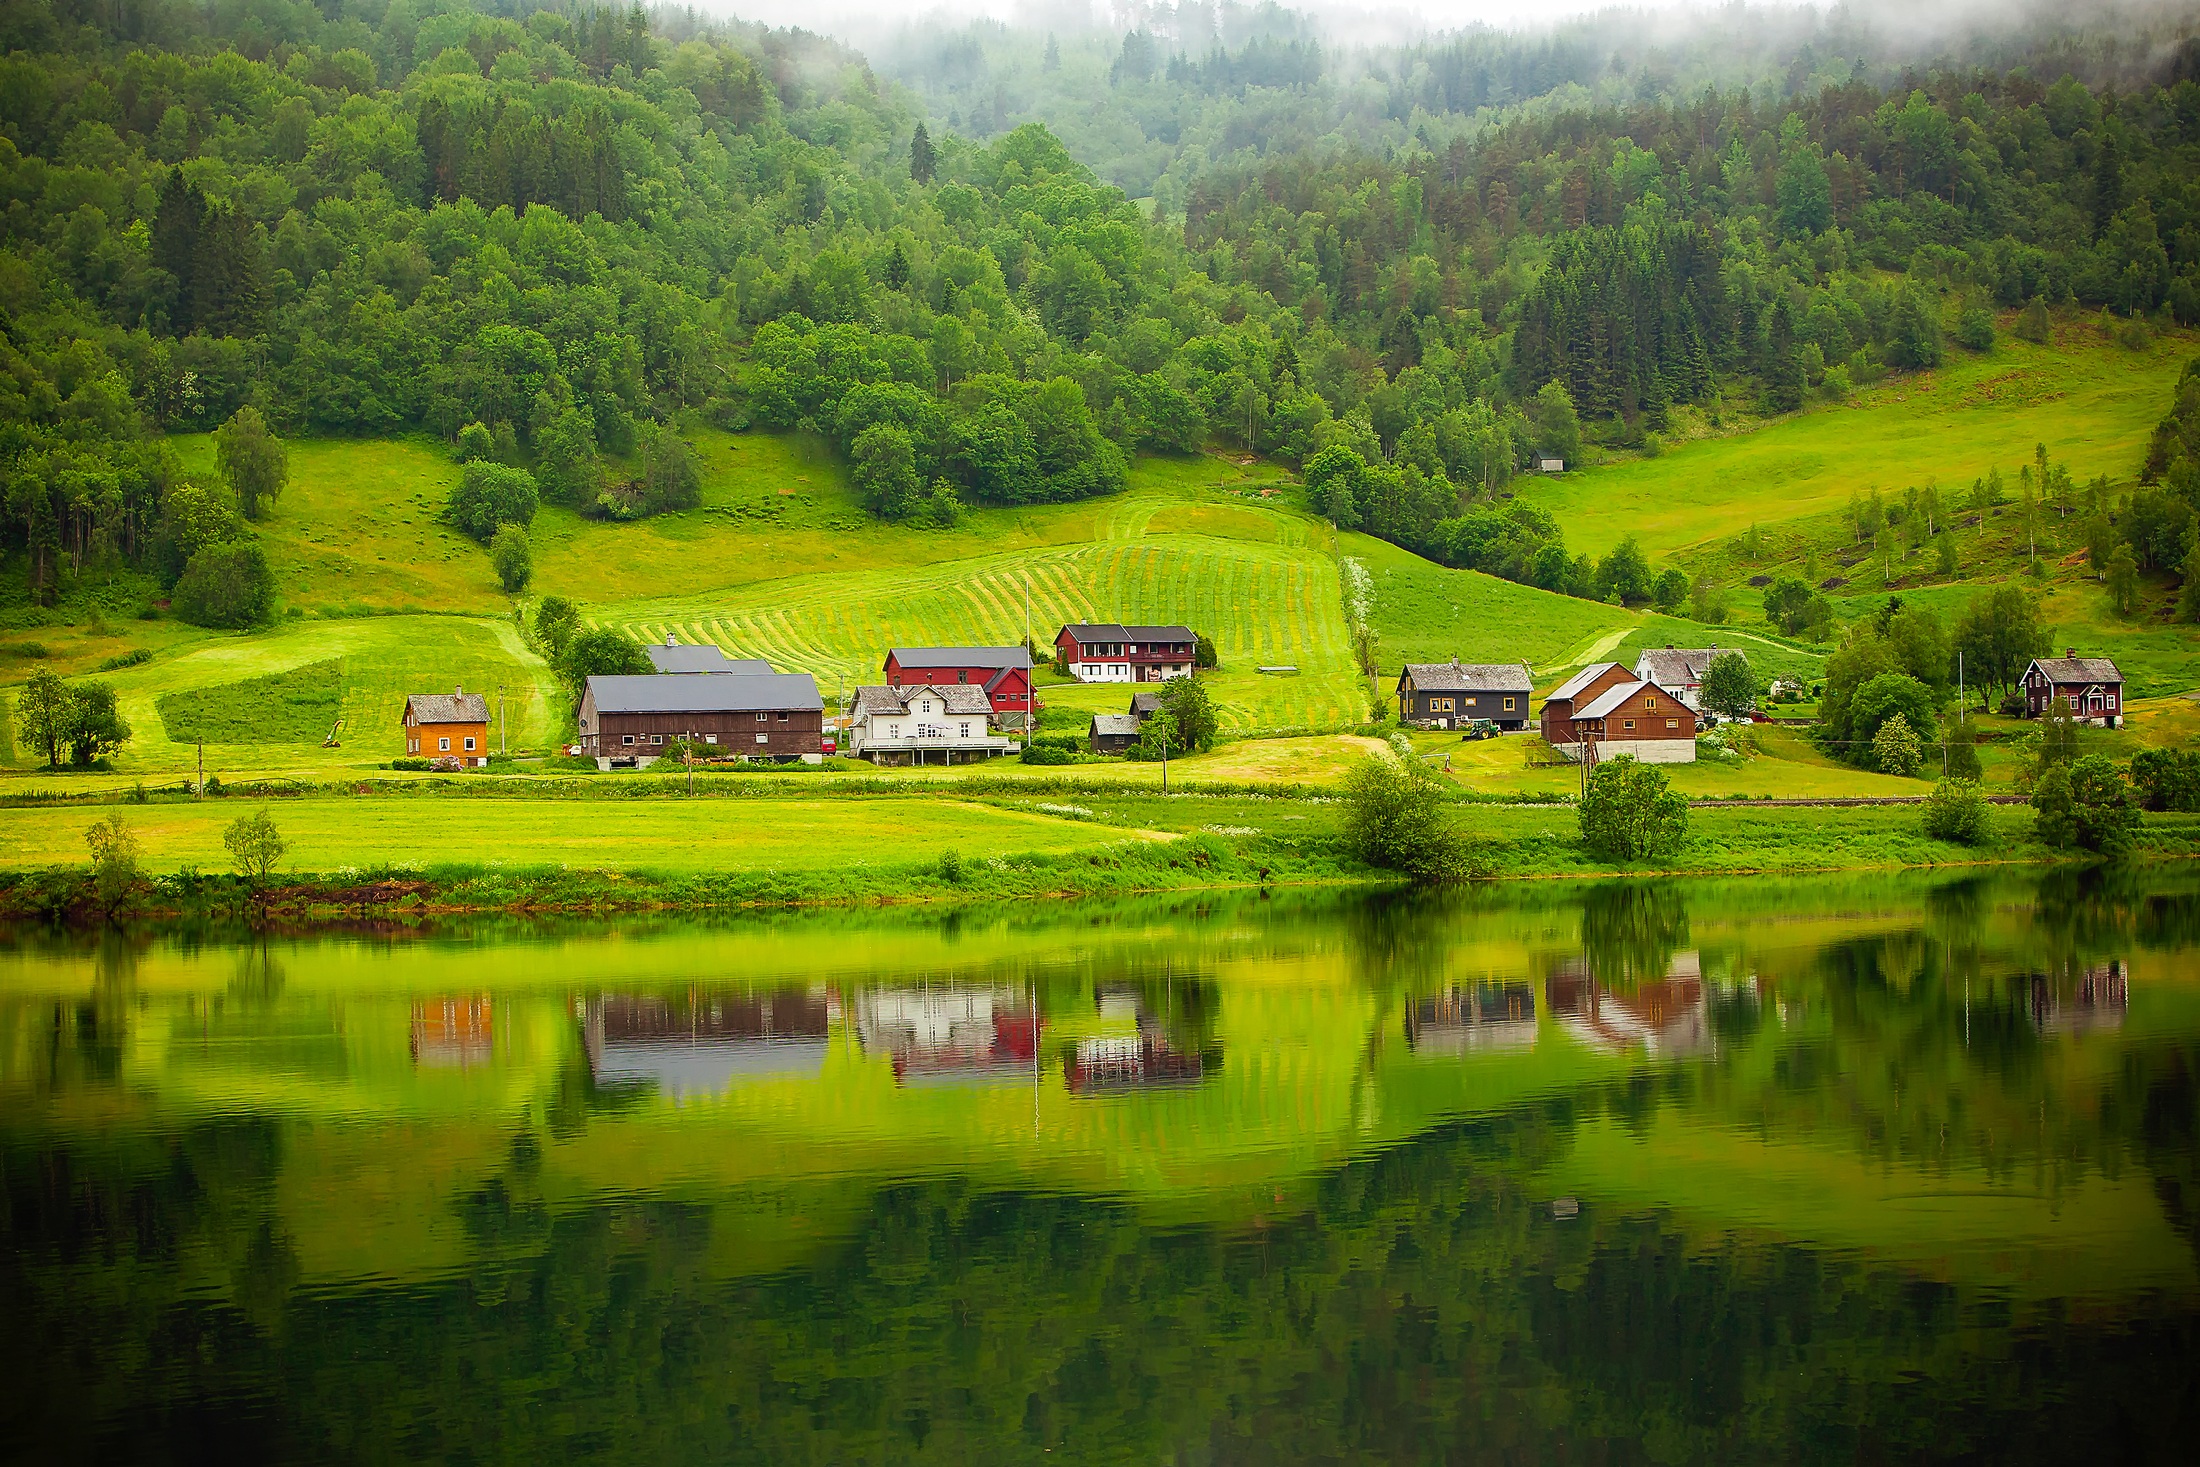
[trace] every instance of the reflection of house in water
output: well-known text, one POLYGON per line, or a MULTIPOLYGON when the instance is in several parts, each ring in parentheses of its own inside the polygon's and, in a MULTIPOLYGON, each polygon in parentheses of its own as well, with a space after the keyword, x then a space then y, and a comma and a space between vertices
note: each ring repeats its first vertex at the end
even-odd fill
POLYGON ((743 1079, 816 1075, 827 1053, 828 1005, 824 991, 797 989, 756 994, 628 995, 603 995, 588 1001, 585 1020, 585 1043, 594 1082, 603 1087, 651 1085, 672 1096, 718 1094, 743 1079))
POLYGON ((412 1005, 409 1049, 416 1065, 463 1068, 491 1061, 493 1049, 492 999, 487 996, 432 998, 412 1005))
POLYGON ((1456 1054, 1479 1050, 1533 1047, 1536 1039, 1536 1013, 1532 986, 1521 981, 1451 988, 1442 994, 1420 998, 1406 1013, 1406 1034, 1409 1045, 1417 1052, 1456 1054))
POLYGON ((855 1029, 866 1052, 889 1054, 897 1081, 904 1084, 1030 1079, 1043 1023, 1024 994, 1012 989, 925 985, 917 987, 864 990, 854 1000, 855 1029))
POLYGON ((1710 1048, 1707 996, 1697 951, 1676 953, 1662 979, 1617 991, 1600 984, 1582 961, 1569 959, 1551 974, 1546 983, 1546 1002, 1563 1027, 1588 1046, 1609 1052, 1639 1047, 1656 1056, 1687 1056, 1710 1048))
MULTIPOLYGON (((1097 996, 1099 1017, 1105 1023, 1134 1025, 1137 1032, 1081 1038, 1067 1068, 1067 1084, 1072 1093, 1095 1094, 1119 1090, 1196 1085, 1221 1066, 1220 1049, 1172 1032, 1167 1019, 1149 1006, 1148 995, 1133 987, 1103 989, 1097 996)), ((1166 986, 1161 993, 1173 999, 1178 990, 1166 986)))
POLYGON ((2121 1029, 2128 1004, 2128 973, 2121 960, 2111 960, 2081 969, 2073 985, 2059 984, 2040 974, 2031 979, 2027 1006, 2034 1025, 2041 1033, 2078 1033, 2098 1029, 2121 1029))

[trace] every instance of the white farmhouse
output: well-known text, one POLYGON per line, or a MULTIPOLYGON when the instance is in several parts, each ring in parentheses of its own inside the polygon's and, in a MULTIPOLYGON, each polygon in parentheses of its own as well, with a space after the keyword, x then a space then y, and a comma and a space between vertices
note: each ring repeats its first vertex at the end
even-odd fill
POLYGON ((850 754, 882 765, 963 763, 1016 751, 1021 745, 996 730, 994 707, 984 688, 974 684, 859 687, 850 721, 850 754))

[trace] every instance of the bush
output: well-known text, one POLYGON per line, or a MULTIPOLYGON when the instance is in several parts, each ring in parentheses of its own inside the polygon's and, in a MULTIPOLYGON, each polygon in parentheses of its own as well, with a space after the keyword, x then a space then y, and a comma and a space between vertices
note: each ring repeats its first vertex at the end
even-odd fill
POLYGON ((2200 750, 2144 749, 2135 754, 2130 761, 2130 779, 2145 809, 2156 811, 2200 812, 2200 750))
POLYGON ((226 828, 223 840, 237 869, 253 884, 264 883, 288 848, 268 812, 264 809, 249 816, 241 816, 226 828))
POLYGON ((1608 861, 1630 861, 1677 853, 1687 836, 1688 810, 1686 799, 1671 787, 1666 774, 1657 767, 1640 763, 1632 755, 1620 755, 1599 764, 1592 774, 1578 814, 1582 843, 1589 852, 1608 861))
POLYGON ((275 597, 274 577, 263 548, 253 539, 206 546, 192 555, 172 594, 171 608, 181 620, 205 628, 240 629, 264 624, 271 618, 275 597))
POLYGON ((540 501, 535 478, 526 471, 483 460, 468 463, 458 485, 453 488, 446 509, 453 524, 475 540, 488 544, 501 525, 530 526, 540 501))
POLYGON ((130 667, 143 665, 151 661, 152 654, 148 649, 138 648, 127 652, 106 658, 98 666, 97 670, 102 672, 119 670, 130 667))
POLYGON ((85 839, 90 852, 95 890, 102 908, 111 911, 120 905, 138 879, 139 842, 117 813, 112 813, 86 830, 85 839))
POLYGON ((1874 761, 1881 772, 1905 778, 1915 776, 1923 760, 1923 746, 1903 713, 1895 713, 1883 724, 1874 736, 1871 747, 1874 761))
POLYGON ((1971 306, 1961 313, 1955 333, 1956 342, 1967 350, 1978 353, 1990 351, 1995 343, 1995 329, 1992 315, 1985 309, 1971 306))
POLYGON ((2068 763, 2052 763, 2040 777, 2031 796, 2037 836, 2043 843, 2060 848, 2076 847, 2112 856, 2130 848, 2140 820, 2138 801, 2121 773, 2105 755, 2094 755, 2068 763))
POLYGON ((1923 832, 1930 837, 1968 846, 1984 844, 1989 836, 1988 807, 1977 783, 1971 779, 1943 778, 1936 783, 1924 806, 1923 832))
POLYGON ((1378 869, 1396 871, 1422 882, 1454 881, 1473 874, 1473 858, 1449 818, 1439 783, 1418 759, 1396 760, 1377 755, 1362 759, 1345 780, 1345 831, 1347 847, 1356 858, 1378 869))
POLYGON ((455 455, 459 462, 465 463, 492 458, 495 454, 495 440, 488 427, 477 421, 466 425, 459 434, 456 444, 455 455))
POLYGON ((620 632, 609 627, 575 632, 552 665, 575 703, 579 701, 591 676, 647 675, 654 669, 643 647, 620 632))
POLYGON ((1076 755, 1059 748, 1035 741, 1027 744, 1021 755, 1021 763, 1032 766, 1055 766, 1068 765, 1076 762, 1076 755))
POLYGON ((502 588, 509 594, 516 594, 525 588, 532 576, 531 545, 526 532, 514 524, 505 524, 496 530, 490 546, 492 562, 502 588))
POLYGON ((965 871, 964 864, 956 848, 950 847, 942 851, 938 859, 938 874, 941 880, 951 885, 960 885, 964 877, 965 871))

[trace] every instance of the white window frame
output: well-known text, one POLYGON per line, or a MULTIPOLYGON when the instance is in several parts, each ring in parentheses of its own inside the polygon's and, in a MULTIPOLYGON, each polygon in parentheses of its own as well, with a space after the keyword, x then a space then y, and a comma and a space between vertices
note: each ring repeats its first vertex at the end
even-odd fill
POLYGON ((438 743, 439 747, 438 752, 448 752, 450 749, 450 741, 448 737, 439 737, 438 743))

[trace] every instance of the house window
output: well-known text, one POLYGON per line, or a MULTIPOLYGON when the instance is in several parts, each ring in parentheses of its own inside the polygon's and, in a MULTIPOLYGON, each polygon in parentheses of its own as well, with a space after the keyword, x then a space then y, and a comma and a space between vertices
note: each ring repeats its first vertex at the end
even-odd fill
POLYGON ((2069 705, 2073 712, 2080 711, 2081 700, 2079 696, 2075 695, 2071 695, 2068 699, 2069 705))
POLYGON ((1649 712, 1657 712, 1657 700, 1653 697, 1645 699, 1645 709, 1649 712))
POLYGON ((1454 712, 1454 703, 1452 699, 1444 698, 1434 700, 1434 710, 1438 712, 1454 712))
POLYGON ((631 734, 622 735, 622 745, 631 746, 635 743, 635 737, 631 734))
POLYGON ((476 742, 475 738, 471 736, 466 736, 463 741, 463 748, 470 752, 475 750, 476 746, 476 742))
POLYGON ((650 741, 652 745, 662 745, 664 738, 663 733, 658 733, 650 735, 650 741))
POLYGON ((1623 729, 1631 731, 1635 728, 1634 720, 1628 719, 1623 721, 1623 729))
POLYGON ((781 723, 788 723, 790 715, 786 712, 782 711, 777 714, 777 721, 781 723))
POLYGON ((961 684, 967 684, 969 679, 967 670, 958 670, 957 677, 957 682, 961 684))
POLYGON ((763 712, 756 712, 755 717, 756 721, 760 723, 767 721, 768 717, 767 713, 763 712))
POLYGON ((439 751, 448 752, 450 748, 450 741, 448 737, 443 737, 438 740, 439 751))
POLYGON ((2117 702, 2117 694, 2112 691, 2107 695, 2107 707, 2111 710, 2115 709, 2117 702))
POLYGON ((766 733, 759 733, 755 735, 755 740, 757 744, 768 744, 770 736, 766 733))
POLYGON ((1666 719, 1666 728, 1669 730, 1677 730, 1677 719, 1671 718, 1666 719))
POLYGON ((706 744, 715 745, 718 743, 718 735, 714 733, 704 735, 706 744))
POLYGON ((1467 707, 1472 708, 1478 706, 1478 699, 1471 697, 1465 700, 1467 707))
POLYGON ((1515 710, 1516 702, 1515 698, 1511 697, 1505 697, 1503 705, 1504 711, 1510 712, 1515 710))
POLYGON ((970 736, 970 726, 968 722, 959 723, 959 736, 966 739, 970 736))

